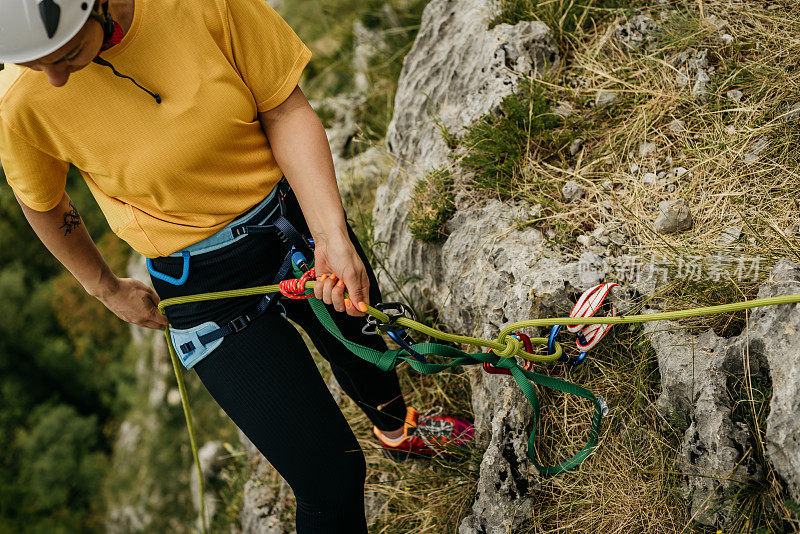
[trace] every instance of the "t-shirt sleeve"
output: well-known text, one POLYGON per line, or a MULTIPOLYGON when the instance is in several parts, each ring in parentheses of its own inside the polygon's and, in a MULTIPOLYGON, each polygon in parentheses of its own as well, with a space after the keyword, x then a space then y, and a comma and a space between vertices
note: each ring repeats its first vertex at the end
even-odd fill
POLYGON ((62 199, 65 188, 69 164, 44 153, 15 132, 4 120, 0 119, 0 161, 7 181, 21 201, 27 206, 37 211, 47 211, 56 207, 62 199))
POLYGON ((234 60, 245 83, 254 95, 259 112, 268 111, 285 101, 297 85, 303 70, 311 58, 311 52, 288 25, 265 0, 227 0, 227 14, 234 60))

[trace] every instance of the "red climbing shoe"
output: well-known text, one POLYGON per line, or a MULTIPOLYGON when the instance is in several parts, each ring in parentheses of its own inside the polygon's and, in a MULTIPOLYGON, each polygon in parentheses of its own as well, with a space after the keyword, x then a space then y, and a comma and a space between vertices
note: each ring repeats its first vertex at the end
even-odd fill
POLYGON ((461 417, 441 415, 441 407, 436 408, 421 415, 412 407, 408 407, 404 427, 404 435, 396 440, 386 438, 377 427, 373 427, 373 432, 384 448, 391 456, 402 459, 412 455, 431 457, 444 457, 452 455, 459 447, 464 445, 473 438, 474 430, 473 425, 461 417))

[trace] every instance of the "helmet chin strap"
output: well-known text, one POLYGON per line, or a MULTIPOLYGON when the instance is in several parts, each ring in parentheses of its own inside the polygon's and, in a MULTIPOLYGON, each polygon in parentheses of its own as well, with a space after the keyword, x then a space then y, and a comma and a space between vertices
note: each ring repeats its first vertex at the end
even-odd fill
MULTIPOLYGON (((96 10, 91 11, 91 17, 98 21, 101 25, 104 35, 103 44, 101 48, 101 52, 120 42, 122 35, 122 30, 119 25, 111 17, 108 11, 108 1, 100 3, 102 13, 96 10)), ((160 95, 147 89, 141 85, 132 77, 119 73, 113 65, 105 59, 101 58, 99 55, 92 60, 96 64, 110 68, 114 75, 121 78, 128 79, 140 89, 148 94, 154 99, 157 104, 160 104, 162 100, 160 95)))
POLYGON ((103 31, 104 37, 104 43, 108 42, 114 34, 116 26, 115 22, 109 14, 108 0, 100 3, 100 11, 93 9, 90 16, 99 22, 103 31))

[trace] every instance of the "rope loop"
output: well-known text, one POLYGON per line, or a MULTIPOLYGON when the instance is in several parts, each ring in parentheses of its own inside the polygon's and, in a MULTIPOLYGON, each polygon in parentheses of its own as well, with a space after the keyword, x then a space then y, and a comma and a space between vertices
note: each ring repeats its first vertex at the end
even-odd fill
POLYGON ((504 340, 497 339, 499 343, 505 342, 505 346, 503 350, 498 352, 497 348, 491 350, 498 356, 502 358, 508 358, 513 356, 522 348, 523 344, 520 340, 513 336, 505 336, 504 340))
POLYGON ((307 281, 316 279, 315 268, 312 268, 307 271, 298 279, 288 279, 284 280, 279 283, 279 289, 282 295, 291 299, 307 299, 313 296, 313 294, 304 294, 306 290, 305 285, 307 281))

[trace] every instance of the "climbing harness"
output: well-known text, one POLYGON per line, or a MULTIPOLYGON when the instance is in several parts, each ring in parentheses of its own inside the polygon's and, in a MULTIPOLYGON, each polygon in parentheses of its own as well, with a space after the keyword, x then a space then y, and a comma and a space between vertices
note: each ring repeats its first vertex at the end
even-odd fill
MULTIPOLYGON (((190 274, 191 257, 221 249, 251 234, 276 233, 288 250, 275 278, 280 284, 281 291, 289 290, 293 287, 300 287, 299 293, 305 292, 304 286, 306 281, 313 279, 313 269, 309 271, 307 256, 311 254, 312 241, 303 237, 286 217, 286 198, 290 191, 289 183, 283 178, 266 198, 243 216, 237 219, 212 236, 170 256, 181 258, 181 277, 176 277, 168 275, 158 270, 153 260, 146 259, 147 269, 154 278, 179 286, 185 284, 190 274), (295 264, 299 270, 308 270, 300 279, 284 280, 295 264)), ((273 303, 277 301, 278 293, 265 295, 251 311, 235 318, 222 326, 212 321, 184 329, 170 328, 171 341, 177 352, 182 364, 188 369, 207 356, 220 345, 225 337, 240 332, 268 310, 273 303)), ((291 298, 309 298, 306 296, 291 296, 291 298)))
MULTIPOLYGON (((584 362, 590 350, 598 345, 601 339, 609 333, 613 325, 609 324, 580 324, 576 325, 566 325, 568 332, 576 334, 577 340, 576 344, 581 353, 576 359, 569 358, 566 354, 562 354, 560 361, 574 367, 584 362)), ((569 318, 584 318, 593 316, 606 305, 610 310, 609 316, 617 316, 618 312, 613 304, 606 303, 610 290, 619 284, 611 283, 607 283, 594 286, 582 294, 569 314, 569 318)), ((548 338, 547 347, 548 354, 554 354, 557 337, 565 325, 553 325, 548 338)))

